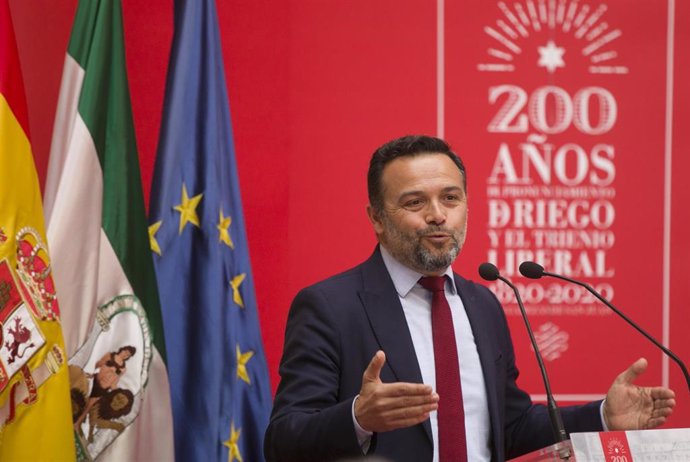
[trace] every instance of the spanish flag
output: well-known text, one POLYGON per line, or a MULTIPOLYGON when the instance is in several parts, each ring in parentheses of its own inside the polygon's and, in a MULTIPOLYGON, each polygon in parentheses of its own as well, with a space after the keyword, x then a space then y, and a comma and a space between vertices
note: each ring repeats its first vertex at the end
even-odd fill
POLYGON ((45 235, 40 191, 30 145, 26 105, 14 34, 7 0, 0 0, 0 461, 75 460, 75 453, 67 362, 45 235))

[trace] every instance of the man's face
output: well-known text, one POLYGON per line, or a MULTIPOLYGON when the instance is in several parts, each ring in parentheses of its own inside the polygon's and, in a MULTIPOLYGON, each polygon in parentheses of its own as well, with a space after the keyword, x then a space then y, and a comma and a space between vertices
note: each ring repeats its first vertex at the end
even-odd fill
POLYGON ((467 217, 467 201, 461 172, 447 155, 435 153, 396 158, 384 167, 381 181, 383 200, 383 213, 378 213, 369 205, 368 212, 380 242, 398 261, 425 275, 440 275, 456 258, 465 240, 467 217))

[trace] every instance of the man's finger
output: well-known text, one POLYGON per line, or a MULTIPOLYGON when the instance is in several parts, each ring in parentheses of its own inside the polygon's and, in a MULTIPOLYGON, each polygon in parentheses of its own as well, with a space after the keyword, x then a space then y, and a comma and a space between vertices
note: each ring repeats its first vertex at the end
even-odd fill
POLYGON ((385 353, 379 349, 373 357, 363 375, 363 382, 380 382, 380 373, 385 363, 385 353))
POLYGON ((652 407, 653 411, 663 410, 665 413, 668 409, 671 413, 674 407, 675 407, 676 403, 675 399, 672 398, 668 399, 652 399, 652 407))
POLYGON ((651 416, 652 418, 665 417, 672 415, 673 411, 674 410, 670 407, 663 407, 665 408, 654 409, 652 412, 651 416))
POLYGON ((671 408, 675 407, 676 403, 675 399, 660 399, 656 400, 653 400, 653 409, 671 408))
POLYGON ((396 410, 386 415, 386 420, 392 425, 400 427, 404 427, 414 425, 428 419, 430 413, 437 410, 437 405, 428 405, 426 406, 421 406, 413 408, 409 408, 396 410))
POLYGON ((379 391, 379 396, 396 397, 400 397, 424 395, 431 395, 433 391, 431 387, 428 385, 416 383, 398 382, 385 384, 379 391))
POLYGON ((675 399, 675 393, 671 390, 667 388, 663 387, 654 387, 650 389, 650 395, 653 399, 658 400, 675 399))
POLYGON ((616 377, 616 382, 621 383, 625 383, 632 384, 636 378, 646 370, 648 363, 645 358, 641 358, 636 361, 627 369, 620 374, 616 377))
POLYGON ((658 417, 660 418, 656 418, 650 419, 647 423, 646 428, 650 429, 655 428, 665 423, 667 419, 664 417, 658 417))
POLYGON ((377 403, 378 408, 387 412, 391 412, 397 410, 401 410, 414 408, 422 406, 435 405, 439 402, 439 398, 438 394, 434 393, 433 394, 423 395, 410 395, 402 397, 395 396, 395 397, 379 395, 379 399, 377 403))
POLYGON ((385 420, 390 429, 403 428, 418 424, 428 419, 430 412, 436 411, 438 407, 436 403, 432 404, 402 409, 395 409, 384 414, 385 420))

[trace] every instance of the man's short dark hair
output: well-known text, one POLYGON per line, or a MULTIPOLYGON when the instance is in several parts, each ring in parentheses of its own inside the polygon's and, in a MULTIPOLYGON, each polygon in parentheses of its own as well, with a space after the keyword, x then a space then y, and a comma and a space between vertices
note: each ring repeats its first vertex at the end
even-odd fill
POLYGON ((383 196, 381 182, 383 171, 387 164, 400 157, 411 157, 423 154, 435 153, 447 155, 460 170, 463 180, 463 186, 466 191, 466 171, 463 162, 444 140, 434 137, 422 135, 409 135, 392 140, 378 148, 373 154, 370 163, 368 173, 368 195, 370 203, 376 212, 383 211, 383 196))

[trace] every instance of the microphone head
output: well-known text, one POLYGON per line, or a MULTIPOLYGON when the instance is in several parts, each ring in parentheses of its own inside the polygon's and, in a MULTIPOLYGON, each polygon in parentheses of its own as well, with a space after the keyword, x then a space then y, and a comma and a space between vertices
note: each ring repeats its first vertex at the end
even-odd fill
POLYGON ((494 281, 498 279, 500 274, 498 268, 494 265, 490 263, 486 262, 480 265, 478 269, 479 275, 484 279, 488 281, 494 281))
POLYGON ((540 265, 534 262, 530 261, 526 261, 521 263, 519 267, 519 272, 525 277, 532 279, 539 279, 543 276, 544 268, 540 265))

